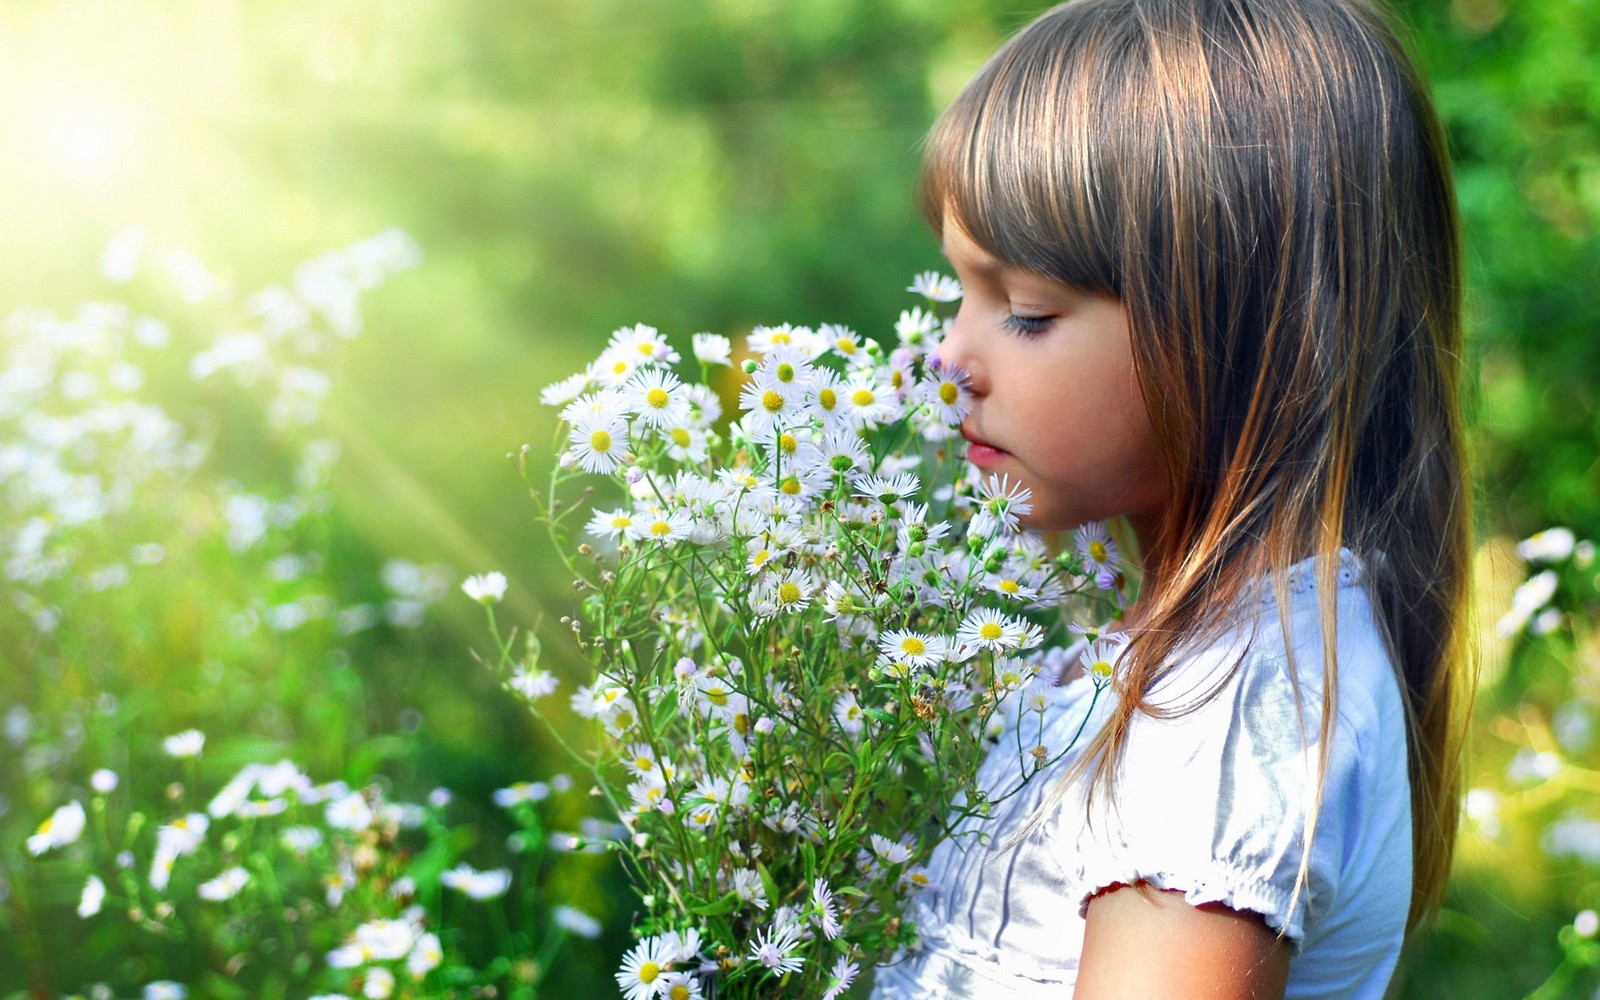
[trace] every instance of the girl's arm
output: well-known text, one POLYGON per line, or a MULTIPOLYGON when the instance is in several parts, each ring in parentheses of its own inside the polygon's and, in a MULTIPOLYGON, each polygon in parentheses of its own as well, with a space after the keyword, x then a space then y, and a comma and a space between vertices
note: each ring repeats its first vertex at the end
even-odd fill
POLYGON ((1157 890, 1147 884, 1115 886, 1093 897, 1087 908, 1085 936, 1074 1000, 1126 1000, 1130 998, 1160 997, 1169 1000, 1282 1000, 1285 992, 1290 958, 1289 943, 1278 936, 1257 914, 1234 910, 1219 904, 1189 905, 1181 892, 1157 890))

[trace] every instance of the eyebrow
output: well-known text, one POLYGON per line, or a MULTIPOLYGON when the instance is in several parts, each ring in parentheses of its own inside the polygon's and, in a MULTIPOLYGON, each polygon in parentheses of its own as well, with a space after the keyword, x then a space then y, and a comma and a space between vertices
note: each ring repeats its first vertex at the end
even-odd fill
MULTIPOLYGON (((975 255, 967 263, 970 270, 984 274, 997 274, 1018 271, 1019 269, 1004 263, 978 248, 975 255)), ((954 264, 945 246, 941 243, 939 251, 946 261, 954 264)))

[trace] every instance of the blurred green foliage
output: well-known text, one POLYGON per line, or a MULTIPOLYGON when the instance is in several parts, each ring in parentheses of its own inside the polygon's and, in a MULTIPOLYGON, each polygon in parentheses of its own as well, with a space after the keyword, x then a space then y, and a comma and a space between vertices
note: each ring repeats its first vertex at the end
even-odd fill
MULTIPOLYGON (((983 0, 870 0, 500 3, 483 0, 10 0, 0 14, 0 303, 59 306, 114 294, 91 270, 105 239, 126 222, 144 223, 161 244, 190 246, 240 288, 258 288, 310 253, 398 224, 423 246, 425 265, 371 300, 367 332, 343 357, 328 422, 343 448, 326 525, 329 572, 368 581, 390 555, 467 572, 503 568, 514 583, 505 614, 527 625, 564 614, 571 604, 508 455, 525 443, 546 456, 555 417, 536 402, 537 388, 581 366, 616 326, 646 321, 680 342, 699 329, 737 335, 756 322, 841 322, 877 334, 900 308, 908 276, 941 263, 911 198, 919 141, 934 115, 1004 36, 1044 5, 983 0)), ((1452 139, 1469 257, 1469 316, 1484 536, 1519 536, 1554 522, 1600 531, 1600 336, 1600 8, 1590 0, 1407 0, 1402 4, 1452 139)), ((480 801, 496 786, 560 766, 465 652, 483 641, 478 608, 446 601, 433 629, 399 644, 362 640, 347 683, 320 661, 277 664, 278 701, 254 715, 249 704, 184 697, 216 650, 194 644, 195 624, 146 623, 175 642, 122 682, 152 693, 144 712, 153 733, 212 716, 239 730, 293 741, 303 761, 350 764, 368 736, 419 726, 407 768, 480 801)), ((1562 955, 1554 934, 1593 886, 1545 864, 1530 876, 1512 854, 1466 869, 1437 932, 1418 947, 1397 990, 1402 996, 1514 997, 1534 988, 1562 955)), ((206 606, 205 565, 174 581, 172 608, 206 606)), ((577 981, 606 989, 610 958, 597 950, 577 981)), ((571 677, 577 661, 551 642, 551 665, 571 677)), ((245 447, 226 456, 246 467, 273 458, 245 447)), ((7 656, 32 656, 21 632, 0 646, 7 656)), ((1490 707, 1514 712, 1517 692, 1495 691, 1490 707)), ((1482 767, 1503 765, 1499 750, 1482 751, 1482 767)))

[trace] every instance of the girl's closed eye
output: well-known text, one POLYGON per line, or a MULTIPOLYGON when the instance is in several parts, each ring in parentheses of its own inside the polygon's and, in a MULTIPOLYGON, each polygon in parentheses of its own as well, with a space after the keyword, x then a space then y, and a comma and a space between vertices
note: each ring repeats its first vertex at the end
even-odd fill
POLYGON ((1033 337, 1047 332, 1054 320, 1054 316, 1039 316, 1021 315, 1011 312, 1006 315, 1002 322, 1005 327, 1013 333, 1023 337, 1033 337))

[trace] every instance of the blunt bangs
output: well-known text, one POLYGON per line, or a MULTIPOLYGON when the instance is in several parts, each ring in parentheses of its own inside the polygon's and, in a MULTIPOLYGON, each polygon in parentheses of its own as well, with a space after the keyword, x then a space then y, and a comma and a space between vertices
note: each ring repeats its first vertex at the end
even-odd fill
POLYGON ((1091 291, 1120 296, 1122 289, 1123 212, 1119 208, 1125 163, 1137 163, 1126 128, 1119 81, 1134 70, 1126 61, 1142 59, 1139 46, 1106 36, 1105 26, 1090 16, 1094 2, 1057 8, 1031 24, 996 53, 935 123, 927 141, 919 181, 920 209, 935 232, 941 234, 947 212, 976 243, 1003 263, 1091 291))

